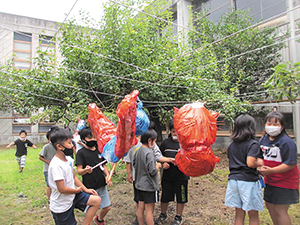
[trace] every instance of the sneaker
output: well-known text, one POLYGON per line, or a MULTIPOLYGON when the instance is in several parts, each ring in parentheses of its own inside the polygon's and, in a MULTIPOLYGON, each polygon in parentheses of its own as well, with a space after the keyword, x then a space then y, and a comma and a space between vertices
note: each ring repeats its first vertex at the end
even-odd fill
POLYGON ((176 217, 175 217, 171 224, 172 225, 180 225, 182 223, 182 219, 180 219, 176 217))
POLYGON ((103 220, 101 223, 98 219, 98 216, 95 216, 93 220, 94 220, 94 222, 98 225, 105 225, 105 221, 103 220))
POLYGON ((162 212, 157 219, 156 219, 154 223, 156 224, 154 225, 158 225, 163 224, 163 222, 167 219, 167 215, 166 214, 162 214, 162 212))

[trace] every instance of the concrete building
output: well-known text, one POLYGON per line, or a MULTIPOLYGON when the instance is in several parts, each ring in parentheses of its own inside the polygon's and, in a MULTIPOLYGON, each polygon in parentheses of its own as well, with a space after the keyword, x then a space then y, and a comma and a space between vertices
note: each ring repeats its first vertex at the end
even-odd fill
MULTIPOLYGON (((178 23, 179 26, 174 26, 174 32, 180 34, 179 40, 184 42, 187 38, 187 34, 188 30, 183 27, 190 27, 191 13, 204 11, 209 13, 205 14, 214 22, 219 20, 222 14, 238 9, 249 10, 249 15, 254 18, 253 23, 260 22, 259 27, 270 26, 276 26, 278 27, 276 32, 283 33, 289 31, 292 39, 286 43, 286 47, 282 51, 282 62, 286 62, 288 61, 295 62, 299 61, 298 55, 300 51, 300 43, 296 41, 296 37, 300 35, 300 31, 296 28, 300 21, 300 0, 218 0, 170 0, 168 5, 174 13, 174 23, 178 23)), ((292 104, 286 101, 278 103, 270 102, 263 102, 255 103, 255 107, 259 107, 263 108, 267 111, 271 111, 273 106, 277 106, 277 110, 284 113, 289 127, 288 131, 290 136, 295 139, 298 147, 298 153, 300 153, 300 100, 297 100, 295 104, 292 104)), ((216 148, 223 148, 230 143, 230 127, 228 121, 224 121, 221 116, 219 119, 220 128, 216 142, 213 147, 216 148)), ((258 135, 261 135, 263 130, 263 119, 258 117, 257 119, 258 127, 258 135)), ((193 20, 197 20, 196 16, 193 20)))
MULTIPOLYGON (((49 54, 56 54, 59 60, 60 56, 57 50, 57 45, 53 37, 54 37, 60 26, 56 22, 21 16, 4 13, 0 13, 0 65, 5 65, 13 56, 13 66, 17 69, 28 69, 32 68, 32 59, 38 56, 37 50, 45 51, 49 54)), ((0 125, 2 129, 0 129, 0 145, 5 145, 15 140, 18 136, 20 129, 24 129, 28 132, 30 140, 31 140, 35 143, 42 143, 46 142, 45 134, 54 123, 47 121, 42 121, 36 124, 32 124, 27 116, 20 115, 16 110, 12 112, 0 112, 0 125)))

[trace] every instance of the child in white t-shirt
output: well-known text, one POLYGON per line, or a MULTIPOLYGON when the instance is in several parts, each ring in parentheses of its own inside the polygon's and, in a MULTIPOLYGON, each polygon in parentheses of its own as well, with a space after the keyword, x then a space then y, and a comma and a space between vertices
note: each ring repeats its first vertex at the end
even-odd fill
POLYGON ((73 159, 70 157, 65 155, 64 151, 73 148, 72 140, 72 134, 67 129, 58 129, 52 132, 50 139, 57 153, 50 162, 48 173, 48 179, 49 185, 52 190, 50 198, 50 208, 56 225, 66 224, 69 225, 77 224, 74 213, 74 208, 77 208, 83 211, 86 207, 86 204, 90 206, 87 212, 86 212, 83 224, 86 225, 90 224, 100 205, 101 199, 93 189, 87 189, 75 175, 73 167, 73 159))

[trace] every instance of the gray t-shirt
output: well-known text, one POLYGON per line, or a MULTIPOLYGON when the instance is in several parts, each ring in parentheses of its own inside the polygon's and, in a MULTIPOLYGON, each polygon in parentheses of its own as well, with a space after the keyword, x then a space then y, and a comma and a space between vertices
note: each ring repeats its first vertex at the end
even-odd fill
MULTIPOLYGON (((56 152, 56 151, 52 144, 51 143, 47 143, 43 148, 39 154, 41 156, 47 160, 49 161, 55 156, 56 152)), ((48 170, 49 165, 48 164, 44 162, 43 171, 45 172, 49 171, 48 170)))
POLYGON ((135 153, 133 156, 133 162, 132 164, 135 170, 135 186, 138 190, 151 192, 160 190, 159 189, 158 180, 159 180, 158 176, 158 172, 156 166, 156 160, 155 160, 153 151, 151 149, 144 147, 140 147, 135 153))

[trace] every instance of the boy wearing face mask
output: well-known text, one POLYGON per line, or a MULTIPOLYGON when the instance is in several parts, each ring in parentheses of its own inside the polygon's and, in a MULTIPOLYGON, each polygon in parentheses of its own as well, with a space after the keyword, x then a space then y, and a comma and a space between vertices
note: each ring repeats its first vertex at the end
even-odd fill
POLYGON ((27 153, 27 146, 32 147, 35 149, 37 148, 31 141, 26 138, 27 137, 27 133, 25 130, 21 130, 19 133, 19 139, 18 139, 6 146, 6 148, 10 148, 11 146, 16 145, 16 152, 15 156, 19 166, 19 172, 21 173, 23 170, 25 166, 26 159, 27 153))
MULTIPOLYGON (((170 163, 163 163, 163 172, 161 182, 162 191, 161 202, 161 213, 159 217, 155 220, 155 224, 163 224, 167 218, 167 213, 168 205, 170 201, 174 201, 176 195, 176 203, 177 201, 176 210, 176 214, 171 224, 174 225, 180 225, 182 222, 182 215, 185 204, 188 202, 188 181, 189 177, 184 174, 179 170, 177 166, 170 163)), ((174 159, 180 148, 180 146, 174 126, 174 122, 172 119, 169 123, 170 136, 161 143, 160 147, 161 153, 162 151, 163 156, 173 158, 174 159)))
POLYGON ((265 120, 265 128, 266 134, 259 140, 260 148, 262 149, 264 158, 264 166, 259 170, 261 174, 265 176, 266 187, 264 191, 264 199, 268 210, 274 224, 281 225, 290 225, 291 221, 288 213, 289 205, 299 203, 299 170, 297 164, 297 148, 294 142, 287 134, 285 130, 284 118, 282 114, 276 111, 268 114, 265 120))
POLYGON ((50 140, 56 151, 56 155, 52 159, 49 165, 48 174, 48 179, 49 185, 52 191, 50 198, 50 209, 56 225, 75 225, 77 224, 74 213, 75 208, 82 210, 83 212, 87 205, 90 206, 85 215, 82 225, 89 225, 97 211, 100 204, 101 200, 94 189, 89 189, 85 186, 82 183, 75 175, 73 165, 74 160, 70 157, 65 155, 64 150, 72 149, 73 145, 71 139, 72 135, 67 129, 55 129, 50 136, 50 140))
POLYGON ((77 174, 82 175, 83 180, 83 184, 88 188, 95 189, 98 194, 102 199, 98 216, 94 217, 94 222, 98 225, 104 225, 105 223, 104 219, 110 208, 111 203, 106 186, 107 182, 111 186, 111 182, 108 181, 109 173, 106 165, 99 166, 93 169, 92 167, 105 160, 101 155, 98 149, 96 139, 92 132, 90 128, 85 128, 80 131, 80 137, 84 145, 77 153, 76 158, 77 174))

